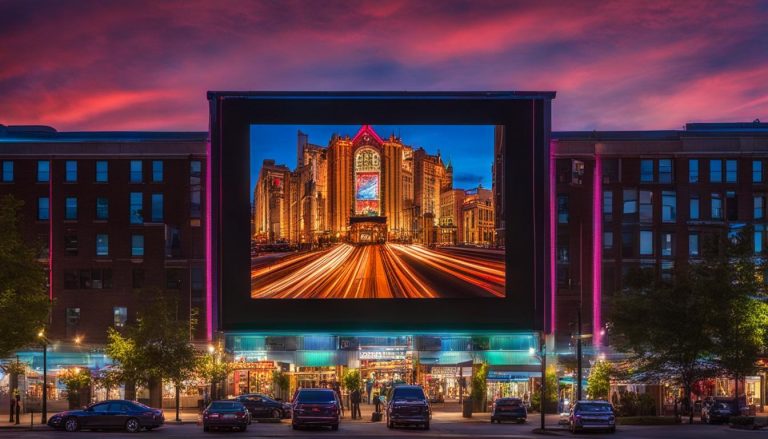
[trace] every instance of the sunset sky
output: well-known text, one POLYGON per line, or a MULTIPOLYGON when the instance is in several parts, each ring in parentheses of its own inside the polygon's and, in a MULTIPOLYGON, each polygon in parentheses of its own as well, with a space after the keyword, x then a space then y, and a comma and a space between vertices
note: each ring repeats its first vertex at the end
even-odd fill
POLYGON ((216 90, 554 90, 553 130, 679 129, 687 122, 768 120, 768 1, 519 1, 259 1, 77 1, 7 0, 0 2, 0 125, 45 124, 63 131, 88 130, 207 130, 208 110, 205 92, 216 90))

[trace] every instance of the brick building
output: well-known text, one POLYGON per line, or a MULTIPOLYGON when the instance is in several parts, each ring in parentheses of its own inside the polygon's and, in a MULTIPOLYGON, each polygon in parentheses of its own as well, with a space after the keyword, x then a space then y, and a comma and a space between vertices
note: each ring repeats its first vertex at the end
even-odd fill
MULTIPOLYGON (((180 314, 186 319, 192 309, 205 314, 205 166, 207 133, 145 132, 58 132, 50 127, 0 126, 0 195, 11 194, 24 202, 22 226, 29 240, 40 246, 40 260, 50 268, 50 294, 53 300, 49 338, 66 341, 80 335, 88 343, 104 343, 108 326, 120 327, 135 317, 137 291, 160 287, 180 296, 180 314)), ((194 336, 203 337, 206 328, 198 326, 194 336)))

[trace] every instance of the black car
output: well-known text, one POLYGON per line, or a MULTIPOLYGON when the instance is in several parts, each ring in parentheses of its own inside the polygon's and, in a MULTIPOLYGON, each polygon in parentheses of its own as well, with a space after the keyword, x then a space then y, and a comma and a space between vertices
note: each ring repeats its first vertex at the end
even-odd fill
POLYGON ((735 399, 731 398, 718 398, 705 402, 702 407, 701 416, 702 422, 710 424, 728 422, 731 417, 738 416, 740 413, 735 399))
POLYGON ((421 425, 427 431, 430 427, 431 412, 429 403, 422 388, 418 386, 406 385, 400 385, 392 388, 387 398, 387 427, 392 428, 397 425, 421 425))
POLYGON ((520 423, 524 423, 527 418, 527 411, 523 402, 520 398, 497 398, 492 405, 491 422, 514 421, 520 423))
POLYGON ((296 394, 293 401, 292 414, 292 428, 297 429, 301 427, 309 425, 320 426, 330 426, 332 430, 338 430, 340 419, 340 403, 335 392, 330 389, 299 389, 296 394))
POLYGON ((81 410, 70 410, 55 414, 49 418, 47 424, 51 427, 72 432, 82 429, 124 429, 129 432, 136 432, 142 429, 150 430, 164 424, 164 416, 162 410, 154 409, 133 401, 123 400, 111 400, 93 404, 81 410))
POLYGON ((609 402, 600 400, 584 400, 577 401, 571 409, 569 417, 569 430, 574 433, 584 430, 591 429, 606 430, 612 433, 616 431, 615 416, 613 407, 609 402))
POLYGON ((203 431, 209 431, 212 429, 219 429, 223 428, 238 429, 245 432, 250 421, 250 416, 245 406, 238 401, 212 401, 209 405, 203 412, 202 417, 203 431))
POLYGON ((290 404, 277 401, 263 394, 245 394, 239 396, 235 399, 243 404, 249 411, 252 419, 270 419, 278 421, 282 419, 290 416, 290 404))

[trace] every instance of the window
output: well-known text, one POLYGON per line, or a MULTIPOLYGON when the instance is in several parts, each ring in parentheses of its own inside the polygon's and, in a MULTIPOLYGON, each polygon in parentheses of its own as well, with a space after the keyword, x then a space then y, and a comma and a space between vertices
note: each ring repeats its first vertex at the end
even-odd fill
POLYGON ((736 193, 732 191, 728 191, 726 194, 726 206, 727 220, 732 221, 738 220, 738 203, 736 193))
POLYGON ((699 233, 690 233, 688 241, 689 247, 689 256, 699 256, 700 252, 699 245, 699 233))
POLYGON ((78 270, 64 270, 64 289, 78 289, 80 284, 79 279, 78 270))
POLYGON ((752 163, 752 179, 753 183, 762 183, 764 178, 763 175, 763 164, 761 160, 754 160, 752 163))
POLYGON ((96 161, 96 168, 95 181, 100 183, 104 183, 108 182, 108 162, 104 160, 96 161))
POLYGON ((144 256, 144 235, 137 235, 135 234, 131 236, 131 256, 144 256))
POLYGON ((605 221, 612 221, 613 203, 613 192, 609 190, 603 191, 603 212, 605 221))
POLYGON ((699 160, 697 159, 690 159, 689 162, 689 182, 692 183, 697 183, 699 180, 699 160))
POLYGON ((143 269, 135 268, 132 271, 132 288, 139 289, 143 288, 145 274, 143 269))
POLYGON ((629 258, 634 256, 634 244, 633 235, 631 231, 625 230, 622 233, 622 257, 629 258))
POLYGON ((68 231, 68 233, 64 235, 64 246, 66 255, 71 256, 77 256, 79 249, 79 244, 77 234, 72 231, 68 231))
POLYGON ((765 237, 764 235, 765 227, 762 225, 755 225, 754 230, 754 250, 755 254, 761 254, 763 251, 764 245, 763 245, 765 237))
POLYGON ((672 159, 661 159, 658 161, 659 171, 659 183, 664 183, 668 184, 673 182, 674 175, 673 174, 673 164, 672 159))
POLYGON ((77 197, 65 197, 65 220, 77 220, 77 197))
POLYGON ((65 182, 76 182, 78 177, 77 175, 78 169, 78 165, 77 161, 73 160, 67 160, 65 163, 65 182))
POLYGON ((654 182, 654 161, 650 159, 642 159, 640 165, 640 181, 643 183, 650 183, 654 182))
POLYGON ((620 163, 619 159, 606 159, 608 158, 602 160, 602 169, 603 183, 605 184, 616 183, 620 182, 620 163))
POLYGON ((662 191, 662 222, 676 222, 676 191, 662 191))
POLYGON ((67 336, 70 337, 75 336, 77 328, 80 322, 80 308, 66 308, 66 328, 67 336))
POLYGON ((737 183, 737 160, 726 160, 726 183, 737 183))
POLYGON ((575 185, 581 185, 583 182, 583 178, 585 169, 584 162, 580 160, 573 160, 572 162, 571 183, 575 185))
POLYGON ((152 163, 152 182, 163 182, 163 160, 153 160, 152 163))
POLYGON ((178 228, 171 226, 166 225, 165 230, 165 242, 166 258, 177 258, 181 256, 181 251, 180 232, 178 228))
POLYGON ((37 219, 42 221, 49 220, 49 197, 39 197, 38 200, 38 210, 37 219))
POLYGON ((604 232, 603 235, 603 249, 606 250, 611 250, 613 247, 613 233, 611 232, 604 232))
POLYGON ((96 256, 109 256, 109 239, 107 234, 96 234, 96 256))
POLYGON ((151 218, 152 222, 163 222, 163 209, 164 205, 163 200, 163 194, 151 194, 151 218))
POLYGON ((109 205, 108 198, 104 197, 96 197, 96 220, 107 220, 109 215, 109 205))
POLYGON ((661 233, 661 256, 674 256, 674 235, 671 233, 661 233))
POLYGON ((700 217, 700 206, 699 201, 700 201, 698 196, 691 196, 690 201, 689 220, 698 220, 700 217))
POLYGON ((640 231, 640 255, 643 256, 653 255, 653 231, 640 231))
POLYGON ((113 307, 113 320, 115 328, 123 328, 127 321, 127 307, 113 307))
POLYGON ((569 261, 569 249, 567 244, 560 244, 562 245, 558 245, 557 254, 557 262, 560 263, 568 263, 569 261))
POLYGON ((642 223, 649 223, 653 221, 653 203, 652 201, 653 195, 652 191, 640 190, 639 197, 639 221, 642 223))
POLYGON ((14 182, 14 161, 2 161, 2 182, 14 182))
POLYGON ((144 222, 143 215, 143 194, 140 192, 130 192, 130 224, 141 224, 144 222))
POLYGON ((711 193, 711 218, 714 220, 723 220, 723 202, 721 194, 717 193, 711 193))
POLYGON ((181 289, 182 283, 182 269, 174 268, 166 268, 166 289, 181 289))
POLYGON ((201 219, 201 198, 202 184, 201 173, 202 175, 201 166, 201 161, 197 160, 190 161, 190 219, 201 219))
POLYGON ((623 212, 625 215, 630 214, 637 214, 637 193, 636 189, 623 189, 623 212))
POLYGON ((108 289, 112 288, 112 271, 109 269, 99 269, 89 270, 80 270, 80 289, 108 289))
POLYGON ((142 160, 130 160, 130 166, 129 181, 132 183, 141 183, 143 179, 142 170, 142 160))
POLYGON ((568 195, 558 195, 557 204, 558 202, 558 223, 563 224, 568 224, 568 195))
POLYGON ((754 196, 753 201, 754 215, 754 219, 763 219, 765 216, 765 197, 761 195, 759 196, 754 196))
POLYGON ((710 170, 710 183, 718 183, 722 182, 722 160, 709 160, 710 170))
POLYGON ((37 182, 48 182, 50 178, 50 161, 45 160, 41 160, 37 162, 37 182))

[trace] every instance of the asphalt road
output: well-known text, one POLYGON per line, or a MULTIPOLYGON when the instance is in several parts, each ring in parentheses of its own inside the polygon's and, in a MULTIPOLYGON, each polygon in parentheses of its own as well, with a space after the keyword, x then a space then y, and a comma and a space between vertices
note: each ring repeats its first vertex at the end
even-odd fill
MULTIPOLYGON (((168 424, 157 430, 132 434, 124 432, 86 431, 71 433, 40 428, 33 431, 25 430, 0 430, 0 438, 73 438, 106 438, 110 439, 129 438, 191 438, 196 437, 217 438, 221 437, 308 438, 380 438, 384 437, 443 438, 539 438, 548 436, 533 433, 534 420, 524 425, 508 424, 491 424, 487 422, 448 422, 433 419, 431 430, 427 431, 407 428, 390 430, 383 423, 357 422, 348 421, 341 424, 339 431, 332 431, 325 429, 293 431, 287 421, 277 424, 252 424, 246 432, 216 432, 204 433, 199 425, 191 424, 168 424)), ((734 430, 722 425, 707 425, 695 424, 688 425, 648 427, 632 426, 620 427, 616 434, 600 433, 579 433, 577 437, 614 438, 679 438, 683 439, 694 438, 764 438, 767 433, 763 431, 752 431, 734 430)), ((574 436, 566 431, 556 430, 549 434, 564 437, 574 436)))
POLYGON ((504 263, 498 252, 479 250, 468 251, 445 249, 430 249, 422 246, 388 243, 377 245, 353 246, 345 243, 319 251, 286 255, 281 258, 266 256, 255 258, 252 264, 252 298, 428 298, 451 297, 504 297, 504 263), (262 258, 270 257, 266 263, 262 258))

